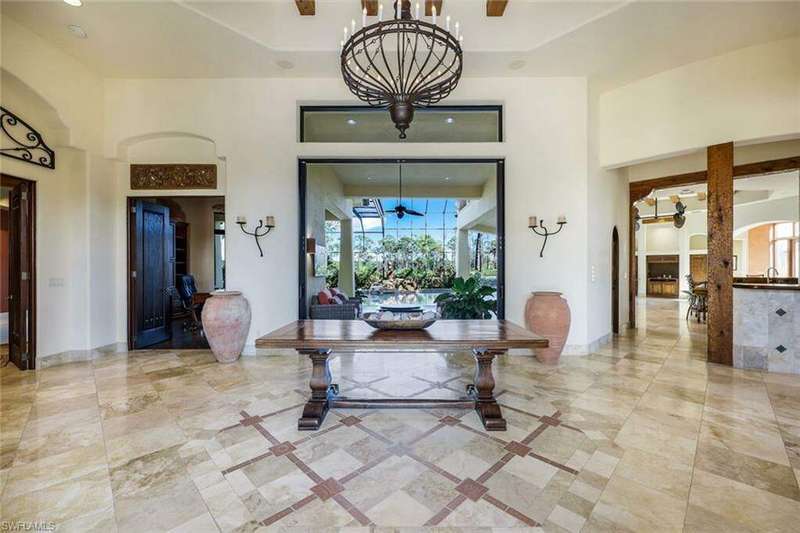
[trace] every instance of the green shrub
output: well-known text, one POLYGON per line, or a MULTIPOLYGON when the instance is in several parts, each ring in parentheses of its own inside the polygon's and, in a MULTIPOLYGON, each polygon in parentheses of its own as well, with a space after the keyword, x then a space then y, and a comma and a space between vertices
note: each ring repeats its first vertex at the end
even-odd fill
POLYGON ((459 277, 455 278, 451 292, 440 294, 435 301, 440 309, 444 319, 488 319, 492 317, 492 312, 496 312, 497 300, 490 298, 496 291, 492 286, 482 284, 480 273, 466 279, 459 277))

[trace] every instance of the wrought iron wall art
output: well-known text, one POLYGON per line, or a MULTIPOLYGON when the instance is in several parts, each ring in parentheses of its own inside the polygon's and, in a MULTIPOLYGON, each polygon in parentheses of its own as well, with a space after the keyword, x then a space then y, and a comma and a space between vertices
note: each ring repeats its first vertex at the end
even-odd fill
POLYGON ((567 222, 565 216, 560 216, 557 220, 558 229, 552 232, 545 227, 543 220, 537 220, 537 217, 531 216, 529 219, 529 228, 538 235, 545 237, 540 252, 540 257, 543 257, 543 252, 547 243, 548 237, 559 233, 567 222))
POLYGON ((19 117, 4 107, 0 107, 0 127, 6 139, 0 145, 0 155, 6 156, 51 169, 55 169, 55 153, 47 145, 39 132, 19 117))
POLYGON ((245 226, 247 223, 246 217, 240 216, 236 218, 236 223, 245 234, 254 237, 261 257, 264 256, 262 247, 261 247, 259 239, 267 235, 275 226, 275 220, 273 216, 267 216, 263 219, 259 220, 258 224, 252 232, 245 230, 245 226), (260 232, 263 228, 266 231, 260 232))
POLYGON ((134 190, 141 190, 154 189, 158 190, 173 189, 215 189, 217 185, 217 165, 213 164, 130 164, 130 187, 134 190))

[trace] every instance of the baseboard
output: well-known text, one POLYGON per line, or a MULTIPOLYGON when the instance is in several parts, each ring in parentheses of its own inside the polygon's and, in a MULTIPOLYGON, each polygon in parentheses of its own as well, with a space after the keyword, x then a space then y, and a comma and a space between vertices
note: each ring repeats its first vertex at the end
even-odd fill
POLYGON ((282 356, 293 355, 297 353, 294 349, 264 349, 256 348, 254 344, 249 344, 244 347, 241 355, 246 357, 261 356, 282 356))
POLYGON ((42 369, 64 364, 86 361, 90 361, 101 358, 108 355, 127 351, 127 343, 121 342, 105 345, 87 350, 71 350, 45 356, 37 357, 36 362, 37 369, 42 369))

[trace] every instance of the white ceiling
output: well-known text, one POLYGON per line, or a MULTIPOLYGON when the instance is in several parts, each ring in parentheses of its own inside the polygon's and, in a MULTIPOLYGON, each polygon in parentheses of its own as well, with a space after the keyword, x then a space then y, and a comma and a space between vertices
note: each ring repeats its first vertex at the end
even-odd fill
MULTIPOLYGON (((337 50, 343 26, 354 18, 359 21, 359 0, 317 0, 317 16, 301 18, 291 0, 193 1, 141 1, 87 0, 81 8, 70 7, 60 0, 46 1, 2 1, 2 14, 22 24, 107 77, 180 78, 204 77, 337 76, 337 50), (88 39, 76 39, 65 27, 77 23, 88 33, 88 39)), ((511 0, 504 17, 485 18, 485 0, 444 0, 443 13, 461 21, 465 36, 465 76, 562 75, 589 76, 605 89, 671 68, 742 47, 800 34, 800 2, 735 2, 669 1, 587 2, 511 0)), ((382 0, 388 9, 392 1, 382 0)))
MULTIPOLYGON (((800 193, 800 171, 790 171, 737 179, 734 182, 734 205, 739 205, 791 197, 798 197, 800 193)), ((697 199, 697 192, 707 193, 707 186, 704 182, 700 184, 655 190, 649 197, 657 199, 659 213, 671 214, 675 211, 670 197, 674 195, 678 196, 689 212, 694 211, 703 211, 707 209, 707 200, 701 201, 697 199)), ((654 215, 654 206, 648 206, 643 200, 635 204, 639 209, 640 215, 654 215)))
MULTIPOLYGON (((410 186, 443 187, 471 187, 482 186, 490 179, 494 179, 496 174, 496 165, 480 163, 437 163, 433 164, 425 163, 408 163, 403 165, 403 187, 410 186)), ((328 165, 334 172, 343 185, 350 186, 392 186, 397 187, 399 179, 399 166, 395 164, 385 164, 364 163, 360 164, 336 164, 328 165)))

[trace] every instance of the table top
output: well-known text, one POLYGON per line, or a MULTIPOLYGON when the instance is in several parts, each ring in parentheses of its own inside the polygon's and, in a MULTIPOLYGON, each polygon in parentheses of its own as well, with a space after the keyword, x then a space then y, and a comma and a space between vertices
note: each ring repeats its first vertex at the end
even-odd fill
POLYGON ((300 350, 332 349, 337 350, 392 351, 427 351, 484 349, 503 351, 514 348, 548 348, 548 340, 506 320, 440 320, 425 330, 377 330, 360 320, 299 320, 286 325, 256 340, 256 348, 290 348, 300 350))

